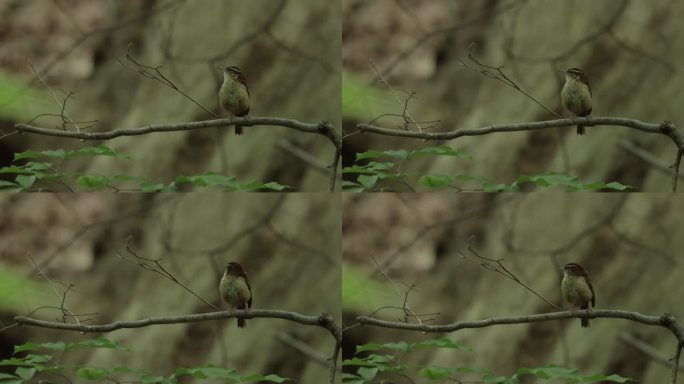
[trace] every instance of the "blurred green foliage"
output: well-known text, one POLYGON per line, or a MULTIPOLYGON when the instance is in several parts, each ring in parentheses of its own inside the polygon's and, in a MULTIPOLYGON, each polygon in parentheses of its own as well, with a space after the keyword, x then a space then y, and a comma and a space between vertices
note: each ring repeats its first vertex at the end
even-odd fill
POLYGON ((356 346, 354 357, 343 361, 343 366, 352 367, 357 367, 355 373, 344 373, 342 379, 343 384, 367 384, 388 382, 386 378, 398 375, 409 378, 415 376, 432 381, 450 383, 455 382, 517 384, 525 382, 533 378, 541 380, 535 382, 550 380, 561 381, 567 384, 606 382, 623 383, 634 380, 622 377, 616 374, 608 375, 599 374, 585 375, 580 374, 577 369, 566 368, 552 365, 530 368, 520 368, 510 376, 496 374, 487 368, 477 368, 468 366, 448 367, 426 366, 412 366, 401 362, 406 360, 404 355, 419 349, 448 349, 471 352, 472 350, 460 343, 446 338, 437 338, 413 343, 399 342, 379 344, 373 342, 356 346))
POLYGON ((141 368, 115 367, 101 367, 61 364, 65 354, 73 350, 86 348, 93 349, 103 348, 124 351, 129 350, 125 346, 105 338, 98 338, 69 343, 59 342, 37 343, 31 342, 15 346, 13 356, 7 359, 0 360, 0 366, 14 368, 14 373, 0 373, 0 384, 19 384, 39 382, 50 382, 47 378, 58 377, 65 379, 76 377, 87 381, 106 382, 122 382, 122 377, 137 377, 135 382, 143 384, 178 384, 192 378, 199 380, 220 380, 227 384, 261 382, 282 383, 291 380, 275 375, 250 374, 246 375, 239 374, 235 369, 206 364, 195 367, 179 368, 169 376, 157 375, 141 368))

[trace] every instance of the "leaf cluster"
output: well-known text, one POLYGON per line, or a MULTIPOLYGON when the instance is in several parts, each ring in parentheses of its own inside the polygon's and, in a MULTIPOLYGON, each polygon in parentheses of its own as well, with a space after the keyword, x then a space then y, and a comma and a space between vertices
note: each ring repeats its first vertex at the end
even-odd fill
POLYGON ((158 375, 141 368, 119 367, 69 366, 58 363, 64 354, 77 349, 112 349, 122 351, 129 350, 125 346, 105 338, 96 338, 70 343, 58 342, 36 343, 30 342, 15 346, 13 356, 8 359, 0 360, 0 367, 14 367, 14 373, 0 373, 0 384, 22 384, 57 376, 64 377, 76 377, 83 380, 101 382, 105 381, 117 382, 121 381, 122 376, 135 377, 135 382, 146 384, 177 384, 185 381, 188 376, 198 380, 218 380, 227 384, 258 382, 282 383, 290 380, 273 374, 269 375, 254 374, 242 375, 234 369, 208 364, 187 368, 179 368, 173 373, 168 376, 158 375))
POLYGON ((226 191, 280 191, 290 188, 275 182, 254 182, 242 183, 233 176, 225 175, 209 172, 196 175, 180 175, 168 184, 151 181, 143 177, 128 175, 115 175, 81 174, 69 175, 59 171, 60 167, 64 162, 77 157, 94 157, 103 156, 129 160, 129 156, 119 151, 103 145, 67 151, 59 149, 40 151, 29 150, 15 154, 12 165, 0 168, 0 174, 6 174, 15 175, 13 181, 0 180, 0 192, 23 192, 39 190, 52 183, 60 184, 72 190, 71 185, 89 191, 103 189, 149 192, 177 192, 191 187, 202 188, 220 188, 226 191))
POLYGON ((528 190, 532 188, 563 188, 567 191, 597 191, 604 190, 623 191, 634 188, 617 182, 600 182, 583 183, 578 177, 552 172, 535 175, 522 175, 509 184, 496 182, 486 177, 463 174, 455 175, 421 174, 413 175, 401 170, 405 162, 409 161, 418 157, 435 156, 447 156, 459 159, 472 160, 470 156, 456 149, 445 146, 438 146, 409 151, 403 149, 382 151, 371 150, 357 154, 353 165, 342 169, 342 174, 353 175, 354 181, 344 180, 342 186, 343 191, 356 192, 383 191, 391 182, 403 184, 415 191, 414 183, 427 190, 452 189, 461 191, 506 192, 516 192, 528 190), (475 184, 474 188, 466 187, 475 184))
POLYGON ((520 384, 524 378, 533 377, 542 381, 555 380, 561 380, 567 384, 606 382, 623 383, 634 380, 622 377, 616 374, 608 375, 598 374, 584 375, 574 369, 551 365, 530 368, 522 367, 509 376, 497 374, 488 369, 466 366, 447 367, 431 366, 412 366, 401 363, 405 354, 421 349, 431 349, 444 348, 462 351, 471 352, 469 348, 458 342, 445 338, 439 338, 412 343, 403 342, 379 344, 373 342, 357 346, 354 357, 343 361, 343 366, 356 368, 355 373, 343 373, 343 384, 367 384, 385 382, 387 377, 395 376, 412 377, 416 375, 431 382, 439 382, 458 383, 462 382, 492 384, 496 383, 505 384, 520 384), (389 350, 389 353, 377 353, 383 350, 389 350))

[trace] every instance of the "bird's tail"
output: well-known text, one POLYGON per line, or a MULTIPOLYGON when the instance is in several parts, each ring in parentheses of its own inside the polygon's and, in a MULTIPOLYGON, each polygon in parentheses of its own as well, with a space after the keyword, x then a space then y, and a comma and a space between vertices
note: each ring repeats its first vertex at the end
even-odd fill
POLYGON ((581 125, 576 125, 577 135, 581 135, 580 136, 585 134, 585 127, 581 125))
MULTIPOLYGON (((589 319, 585 318, 581 318, 581 327, 584 328, 588 328, 589 326, 589 319)), ((580 309, 585 310, 589 308, 588 304, 584 306, 580 306, 580 309)))
POLYGON ((238 125, 235 125, 235 134, 238 135, 242 135, 243 133, 243 127, 238 125))
POLYGON ((244 328, 246 327, 246 323, 245 319, 241 318, 237 318, 238 328, 244 328))

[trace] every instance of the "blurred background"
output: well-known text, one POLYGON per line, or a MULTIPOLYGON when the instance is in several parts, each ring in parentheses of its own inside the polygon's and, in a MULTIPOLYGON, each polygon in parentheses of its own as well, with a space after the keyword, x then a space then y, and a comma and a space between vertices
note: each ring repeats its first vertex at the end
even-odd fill
MULTIPOLYGON (((560 295, 561 267, 568 262, 577 262, 587 270, 596 293, 596 308, 626 310, 657 316, 670 312, 678 319, 684 317, 682 306, 684 267, 681 259, 684 199, 670 194, 428 194, 418 194, 344 194, 343 199, 343 310, 345 359, 350 359, 357 346, 367 343, 412 342, 446 337, 463 343, 473 351, 428 348, 401 355, 399 363, 409 366, 472 367, 487 368, 498 374, 510 376, 520 367, 534 367, 552 364, 578 369, 583 374, 617 374, 644 382, 667 382, 671 371, 670 358, 675 347, 672 335, 664 329, 616 319, 593 319, 590 328, 581 328, 579 319, 467 329, 448 334, 427 334, 368 326, 355 326, 357 316, 371 316, 390 321, 404 321, 403 301, 430 326, 464 321, 552 312, 557 310, 514 281, 479 265, 484 261, 476 256, 500 261, 520 280, 555 305, 565 308, 560 295), (625 339, 636 339, 654 348, 663 360, 647 355, 625 339)), ((475 379, 463 374, 455 378, 468 382, 475 379)), ((405 382, 401 378, 389 375, 384 379, 405 382)))
MULTIPOLYGON (((278 319, 251 319, 243 330, 237 328, 235 319, 123 329, 103 334, 81 334, 28 326, 12 326, 14 316, 32 313, 33 317, 50 321, 62 321, 61 301, 75 314, 91 314, 80 318, 83 324, 105 324, 110 322, 210 312, 215 310, 169 279, 139 266, 129 248, 141 258, 156 260, 181 283, 208 302, 219 307, 218 282, 228 261, 239 261, 248 274, 253 294, 253 308, 292 311, 311 316, 329 313, 338 321, 341 317, 340 286, 340 200, 329 194, 225 194, 217 192, 167 195, 41 194, 0 196, 0 350, 0 360, 12 356, 13 346, 27 342, 78 341, 102 336, 123 344, 129 351, 105 349, 69 352, 60 357, 59 364, 141 368, 168 377, 176 368, 213 364, 236 369, 241 374, 275 374, 303 383, 318 384, 329 375, 326 359, 333 351, 334 341, 328 332, 320 328, 278 319)), ((67 382, 54 375, 41 377, 50 382, 67 382)))
MULTIPOLYGON (((506 1, 468 1, 436 0, 421 1, 419 7, 407 0, 383 1, 343 0, 343 102, 344 166, 352 165, 357 153, 369 150, 409 150, 445 144, 468 153, 473 159, 433 156, 401 162, 403 172, 486 177, 500 183, 511 183, 520 175, 536 175, 551 171, 576 176, 585 182, 616 181, 644 191, 669 191, 671 177, 670 166, 675 160, 675 146, 668 138, 623 127, 589 127, 585 136, 578 137, 572 127, 458 138, 449 142, 431 142, 373 134, 356 134, 355 124, 368 122, 391 129, 417 130, 415 125, 404 126, 404 110, 428 132, 434 132, 555 119, 556 117, 516 90, 493 78, 483 75, 468 54, 483 64, 501 68, 504 74, 524 91, 554 111, 565 116, 560 103, 560 91, 565 79, 560 72, 573 67, 581 68, 589 77, 593 94, 593 116, 623 117, 653 123, 670 120, 681 128, 684 115, 682 108, 683 66, 676 52, 684 36, 680 21, 684 11, 684 3, 662 0, 647 3, 627 0, 572 0, 551 4, 542 0, 506 1)), ((388 190, 407 191, 406 185, 394 184, 388 190)), ((462 186, 474 186, 463 181, 462 186)))
MULTIPOLYGON (((12 134, 14 124, 28 122, 41 127, 62 129, 62 115, 78 122, 83 131, 102 132, 116 129, 214 119, 212 115, 179 93, 188 95, 211 111, 218 112, 218 90, 222 82, 222 69, 229 65, 238 65, 246 77, 252 100, 250 115, 288 118, 310 123, 326 120, 340 127, 340 8, 324 0, 289 1, 189 0, 122 1, 100 0, 2 0, 0 7, 0 167, 11 163, 14 153, 30 149, 72 149, 99 144, 27 134, 12 134), (176 91, 145 75, 126 57, 127 53, 148 72, 160 78, 154 67, 181 91, 176 91)), ((334 148, 327 138, 282 127, 247 127, 243 136, 235 137, 233 129, 216 128, 120 137, 103 143, 131 155, 129 160, 107 157, 72 159, 61 164, 61 171, 112 175, 121 174, 143 177, 157 183, 170 183, 176 176, 213 172, 235 176, 240 182, 275 181, 301 191, 327 191, 329 174, 326 168, 333 159, 334 148)), ((65 190, 63 186, 50 184, 50 190, 65 190)))

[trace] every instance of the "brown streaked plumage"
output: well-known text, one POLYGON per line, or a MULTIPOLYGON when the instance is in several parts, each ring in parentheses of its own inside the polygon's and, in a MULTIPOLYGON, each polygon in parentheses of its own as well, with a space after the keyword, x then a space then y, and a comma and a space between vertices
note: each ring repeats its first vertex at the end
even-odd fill
MULTIPOLYGON (((224 69, 224 81, 219 91, 219 102, 222 109, 231 116, 235 116, 240 117, 248 115, 250 108, 250 95, 245 76, 239 68, 235 66, 229 66, 224 69)), ((243 133, 243 127, 235 125, 235 135, 239 135, 243 133)))
MULTIPOLYGON (((242 266, 236 262, 229 262, 227 265, 219 285, 219 293, 221 298, 228 304, 231 309, 249 309, 252 305, 252 293, 248 278, 242 266)), ((246 327, 246 320, 238 317, 237 321, 239 329, 246 327)))
MULTIPOLYGON (((561 292, 564 299, 574 308, 585 309, 589 309, 589 302, 593 308, 595 305, 595 294, 589 277, 583 267, 575 263, 568 263, 563 267, 564 277, 561 284, 561 292)), ((581 318, 581 327, 589 327, 589 320, 585 318, 581 318)))
MULTIPOLYGON (((592 109, 592 94, 589 79, 579 68, 571 68, 566 71, 565 76, 566 81, 561 92, 561 98, 563 106, 566 110, 575 116, 583 117, 590 116, 592 109)), ((577 125, 577 134, 582 135, 586 132, 583 125, 577 125)))

